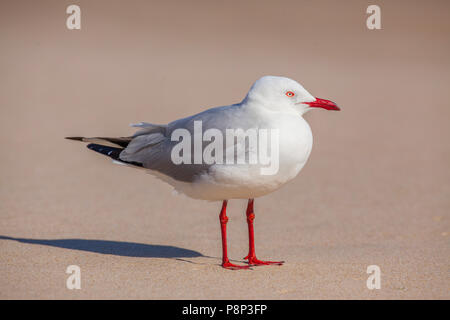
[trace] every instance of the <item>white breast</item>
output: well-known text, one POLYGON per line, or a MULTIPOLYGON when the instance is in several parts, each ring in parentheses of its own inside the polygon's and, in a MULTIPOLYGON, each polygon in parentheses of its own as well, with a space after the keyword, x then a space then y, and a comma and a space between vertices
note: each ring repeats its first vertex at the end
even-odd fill
POLYGON ((241 199, 256 198, 272 192, 276 190, 289 181, 296 177, 305 164, 310 154, 313 142, 311 129, 307 122, 299 115, 285 115, 277 114, 276 116, 272 115, 269 124, 271 128, 275 128, 279 130, 279 165, 278 170, 275 174, 269 175, 261 175, 260 166, 250 165, 214 165, 210 167, 209 171, 201 176, 192 183, 181 182, 168 178, 172 181, 165 180, 168 182, 179 192, 193 198, 207 200, 241 199))

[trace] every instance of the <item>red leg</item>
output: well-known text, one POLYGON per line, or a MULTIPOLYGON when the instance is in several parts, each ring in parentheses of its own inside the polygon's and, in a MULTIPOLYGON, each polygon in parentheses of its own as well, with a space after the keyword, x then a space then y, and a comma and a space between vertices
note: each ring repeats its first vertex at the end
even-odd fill
POLYGON ((246 212, 248 226, 249 238, 249 251, 248 255, 244 258, 248 260, 249 265, 270 265, 272 264, 281 265, 285 262, 283 261, 263 261, 256 258, 255 249, 254 238, 254 234, 253 221, 255 217, 254 212, 253 206, 254 204, 254 199, 249 199, 248 204, 248 206, 246 212))
POLYGON ((249 266, 242 266, 233 264, 229 261, 227 253, 227 246, 226 229, 226 225, 228 221, 228 217, 226 216, 227 200, 224 200, 223 203, 221 211, 219 217, 221 226, 222 244, 223 254, 222 263, 222 267, 229 269, 235 270, 240 269, 249 269, 249 266))

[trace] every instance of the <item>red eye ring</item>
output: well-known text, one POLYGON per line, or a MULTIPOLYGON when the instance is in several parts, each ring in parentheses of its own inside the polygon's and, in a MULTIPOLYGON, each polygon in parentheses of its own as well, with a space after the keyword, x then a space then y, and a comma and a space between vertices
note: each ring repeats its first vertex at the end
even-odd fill
POLYGON ((295 96, 294 92, 290 91, 287 91, 286 94, 286 96, 290 97, 294 97, 295 96))

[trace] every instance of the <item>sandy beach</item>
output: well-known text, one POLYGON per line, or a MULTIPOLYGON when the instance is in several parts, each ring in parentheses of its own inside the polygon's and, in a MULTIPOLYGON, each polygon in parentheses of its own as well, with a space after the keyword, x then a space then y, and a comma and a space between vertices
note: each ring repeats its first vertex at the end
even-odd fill
MULTIPOLYGON (((450 90, 450 1, 376 1, 382 12, 382 30, 367 30, 366 23, 368 1, 255 1, 163 1, 81 1, 81 30, 66 29, 66 8, 74 1, 2 1, 0 7, 0 138, 2 149, 0 168, 0 299, 450 299, 450 90), (143 121, 161 124, 217 106, 241 101, 254 81, 264 75, 283 75, 301 82, 313 95, 335 101, 343 110, 339 112, 314 111, 305 116, 315 136, 311 157, 297 178, 275 193, 255 200, 256 253, 260 259, 287 261, 283 266, 256 267, 251 270, 233 271, 222 269, 219 215, 220 203, 200 201, 174 194, 170 186, 139 170, 115 165, 108 159, 87 149, 84 144, 63 139, 67 136, 127 136, 135 132, 128 124, 143 121), (81 267, 81 290, 69 290, 66 286, 68 265, 81 267), (381 272, 381 289, 369 290, 366 285, 369 265, 379 265, 381 272)), ((228 243, 230 259, 241 263, 248 250, 245 200, 229 201, 228 243)))

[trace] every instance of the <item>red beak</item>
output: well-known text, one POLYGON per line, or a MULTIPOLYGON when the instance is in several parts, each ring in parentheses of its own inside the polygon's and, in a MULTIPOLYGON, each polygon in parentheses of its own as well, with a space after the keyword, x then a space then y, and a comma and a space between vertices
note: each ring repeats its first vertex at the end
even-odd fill
POLYGON ((312 102, 304 102, 304 104, 306 104, 310 106, 311 107, 322 108, 328 110, 330 110, 339 111, 340 109, 335 103, 329 100, 324 99, 316 98, 316 100, 312 102))

